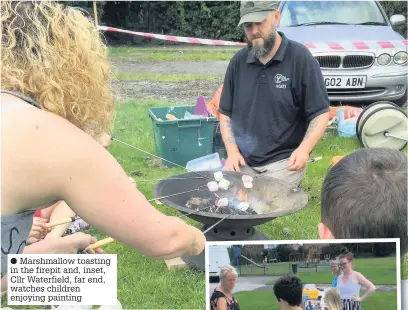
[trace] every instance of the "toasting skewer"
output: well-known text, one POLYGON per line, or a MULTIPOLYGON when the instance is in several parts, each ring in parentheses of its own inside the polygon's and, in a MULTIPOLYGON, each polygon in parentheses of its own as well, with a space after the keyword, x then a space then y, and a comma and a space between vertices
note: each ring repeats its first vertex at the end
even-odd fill
POLYGON ((102 246, 116 241, 116 240, 110 237, 103 239, 96 242, 88 246, 85 250, 94 249, 102 246))
POLYGON ((205 186, 199 186, 198 188, 191 190, 177 193, 164 196, 156 198, 154 198, 147 201, 150 202, 163 199, 166 198, 175 196, 196 191, 202 191, 207 190, 202 188, 205 186))
POLYGON ((199 209, 189 213, 181 215, 181 216, 178 217, 181 218, 182 218, 190 215, 196 213, 200 212, 211 207, 207 206, 203 208, 201 208, 199 209))
POLYGON ((170 178, 158 179, 142 180, 135 180, 136 184, 138 182, 151 182, 167 180, 182 180, 199 179, 204 179, 204 177, 190 177, 188 178, 170 178))
POLYGON ((103 239, 96 242, 90 245, 84 249, 78 251, 78 254, 86 254, 87 252, 87 251, 95 249, 107 244, 111 243, 116 241, 116 240, 110 237, 103 239))
MULTIPOLYGON (((124 142, 113 137, 111 137, 111 140, 116 141, 123 144, 128 146, 139 151, 156 158, 167 162, 183 169, 187 169, 186 168, 180 165, 170 161, 158 156, 145 151, 141 149, 124 142)), ((207 179, 208 177, 199 173, 195 171, 191 171, 194 173, 198 175, 203 178, 207 179)))
MULTIPOLYGON (((272 171, 265 171, 265 172, 258 175, 254 176, 254 178, 260 178, 266 176, 268 176, 273 173, 284 170, 288 169, 288 167, 286 167, 272 171)), ((307 161, 307 163, 312 163, 318 161, 322 159, 322 157, 316 157, 307 161)))
POLYGON ((234 214, 232 213, 229 214, 217 222, 213 225, 206 229, 203 233, 204 235, 210 231, 216 226, 226 219, 232 215, 234 214))
POLYGON ((46 228, 51 228, 59 225, 71 223, 78 219, 80 219, 81 218, 77 216, 73 216, 73 217, 63 219, 55 221, 48 223, 45 224, 46 228))

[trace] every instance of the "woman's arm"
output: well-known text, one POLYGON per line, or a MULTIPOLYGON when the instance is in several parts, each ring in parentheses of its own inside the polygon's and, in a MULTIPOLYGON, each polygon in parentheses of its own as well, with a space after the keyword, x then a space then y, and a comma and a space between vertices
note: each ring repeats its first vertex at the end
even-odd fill
POLYGON ((227 310, 227 302, 225 298, 218 298, 217 301, 217 310, 227 310))
POLYGON ((364 295, 359 298, 361 302, 362 301, 366 299, 366 298, 376 290, 376 286, 370 281, 364 277, 361 273, 357 272, 357 274, 356 272, 357 278, 360 284, 366 288, 366 293, 365 291, 364 295))
MULTIPOLYGON (((134 248, 142 254, 158 258, 167 259, 177 257, 184 254, 197 255, 203 251, 205 238, 201 231, 187 224, 179 218, 166 216, 154 208, 129 180, 125 172, 113 156, 91 137, 64 119, 55 115, 41 111, 30 112, 30 117, 20 124, 20 130, 25 130, 25 134, 21 136, 19 145, 21 157, 19 161, 35 158, 35 165, 26 165, 24 173, 36 177, 32 180, 27 180, 26 189, 31 191, 34 196, 40 193, 44 200, 64 200, 73 211, 91 225, 113 238, 134 248)), ((25 120, 20 113, 20 119, 25 120)))

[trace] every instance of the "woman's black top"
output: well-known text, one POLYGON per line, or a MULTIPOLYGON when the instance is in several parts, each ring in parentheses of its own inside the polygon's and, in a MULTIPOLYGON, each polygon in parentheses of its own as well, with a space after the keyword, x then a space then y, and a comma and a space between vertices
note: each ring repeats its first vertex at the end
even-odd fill
POLYGON ((217 308, 217 302, 219 298, 225 298, 225 299, 227 303, 227 310, 240 310, 238 302, 233 296, 231 301, 225 294, 215 289, 211 297, 210 302, 211 310, 220 310, 218 309, 217 308))

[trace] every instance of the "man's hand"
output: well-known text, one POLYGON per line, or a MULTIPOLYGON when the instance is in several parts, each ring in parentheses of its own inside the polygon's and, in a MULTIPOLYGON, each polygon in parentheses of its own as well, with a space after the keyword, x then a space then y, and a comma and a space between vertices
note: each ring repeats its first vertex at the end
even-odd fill
POLYGON ((352 300, 357 302, 361 302, 364 300, 360 297, 353 297, 352 300))
POLYGON ((246 166, 245 160, 244 159, 240 152, 234 152, 228 156, 226 161, 224 170, 229 171, 240 171, 240 166, 246 166))
POLYGON ((306 167, 308 159, 309 159, 309 153, 308 151, 304 149, 299 147, 291 154, 288 164, 288 169, 294 171, 298 171, 303 169, 306 167))

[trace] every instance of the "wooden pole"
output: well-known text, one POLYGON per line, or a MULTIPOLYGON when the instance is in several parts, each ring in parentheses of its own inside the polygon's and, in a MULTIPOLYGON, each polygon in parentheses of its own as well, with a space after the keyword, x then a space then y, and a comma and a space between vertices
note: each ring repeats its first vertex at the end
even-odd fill
POLYGON ((95 20, 95 26, 98 27, 98 19, 97 10, 96 1, 93 1, 94 18, 95 20))

